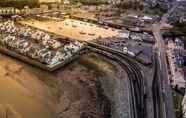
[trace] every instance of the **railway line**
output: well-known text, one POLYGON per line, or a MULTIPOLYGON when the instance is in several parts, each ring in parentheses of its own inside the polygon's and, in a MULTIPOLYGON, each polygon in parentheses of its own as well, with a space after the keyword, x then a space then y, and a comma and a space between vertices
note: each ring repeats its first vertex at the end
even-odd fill
POLYGON ((158 69, 157 71, 158 66, 158 62, 155 60, 158 60, 157 57, 156 53, 153 58, 154 66, 153 82, 152 85, 153 101, 154 111, 154 118, 161 118, 163 114, 162 109, 161 111, 162 107, 163 103, 162 104, 161 87, 162 86, 161 83, 160 78, 158 76, 158 69))
POLYGON ((101 48, 98 46, 96 46, 96 48, 93 46, 87 46, 87 49, 92 52, 99 54, 108 58, 114 61, 120 65, 127 73, 128 75, 128 79, 130 87, 129 86, 130 92, 130 106, 129 110, 130 114, 130 118, 145 118, 145 92, 144 81, 144 77, 140 67, 139 66, 136 62, 129 57, 120 53, 105 49, 101 48))

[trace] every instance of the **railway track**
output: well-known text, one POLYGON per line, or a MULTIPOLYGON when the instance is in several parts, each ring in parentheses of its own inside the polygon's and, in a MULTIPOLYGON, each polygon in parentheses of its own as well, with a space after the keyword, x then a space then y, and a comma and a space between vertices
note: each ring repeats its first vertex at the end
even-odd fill
POLYGON ((154 118, 163 118, 165 114, 164 110, 163 108, 165 104, 164 105, 164 100, 162 88, 162 83, 160 79, 159 70, 158 72, 159 65, 157 54, 155 54, 154 57, 154 70, 152 90, 153 96, 154 112, 154 118))
POLYGON ((114 52, 114 51, 101 48, 101 50, 99 47, 87 46, 88 50, 89 50, 96 53, 106 57, 114 61, 120 65, 127 73, 128 75, 128 79, 130 87, 130 100, 131 98, 130 105, 130 118, 145 118, 145 97, 144 81, 144 77, 142 73, 141 69, 138 64, 138 63, 133 60, 127 56, 117 52, 114 52))

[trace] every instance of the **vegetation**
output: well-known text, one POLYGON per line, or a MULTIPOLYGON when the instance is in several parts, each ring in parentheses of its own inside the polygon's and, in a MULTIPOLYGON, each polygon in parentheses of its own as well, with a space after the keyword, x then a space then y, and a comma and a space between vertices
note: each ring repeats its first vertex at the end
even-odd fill
POLYGON ((129 2, 124 2, 116 5, 120 8, 127 9, 129 9, 142 10, 143 8, 143 4, 139 1, 140 2, 136 1, 127 1, 129 2))
POLYGON ((152 15, 157 15, 161 16, 166 12, 161 10, 162 9, 155 8, 153 9, 146 9, 145 8, 144 13, 152 15))
POLYGON ((183 37, 181 38, 184 43, 185 47, 186 45, 186 22, 181 22, 183 23, 175 23, 173 28, 169 30, 169 31, 164 33, 163 36, 166 37, 183 37))
POLYGON ((0 0, 0 7, 10 7, 23 8, 25 6, 34 7, 38 5, 38 0, 0 0))
POLYGON ((182 109, 181 104, 183 97, 182 95, 178 93, 174 90, 173 89, 172 95, 173 93, 174 106, 175 110, 174 108, 176 115, 177 118, 182 118, 182 109))
POLYGON ((175 28, 179 28, 181 30, 186 33, 186 22, 181 22, 183 23, 175 23, 175 28))
POLYGON ((174 34, 183 36, 183 38, 184 36, 183 41, 186 46, 186 22, 181 22, 183 23, 175 23, 174 25, 174 29, 173 27, 172 32, 174 32, 174 34))

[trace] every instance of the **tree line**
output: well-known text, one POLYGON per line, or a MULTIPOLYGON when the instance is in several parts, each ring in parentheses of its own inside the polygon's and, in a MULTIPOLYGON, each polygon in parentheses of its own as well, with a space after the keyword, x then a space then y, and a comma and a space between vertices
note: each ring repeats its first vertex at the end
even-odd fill
POLYGON ((28 6, 31 7, 31 8, 39 5, 39 4, 38 0, 0 0, 0 7, 8 7, 23 8, 24 6, 28 6))

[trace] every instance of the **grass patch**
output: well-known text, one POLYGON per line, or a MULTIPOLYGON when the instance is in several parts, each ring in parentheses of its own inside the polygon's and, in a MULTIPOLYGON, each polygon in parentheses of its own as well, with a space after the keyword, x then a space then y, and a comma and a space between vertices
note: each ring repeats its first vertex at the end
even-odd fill
POLYGON ((174 105, 176 116, 176 118, 181 118, 182 114, 182 109, 181 104, 183 97, 183 96, 178 93, 174 90, 172 90, 173 98, 174 105))

